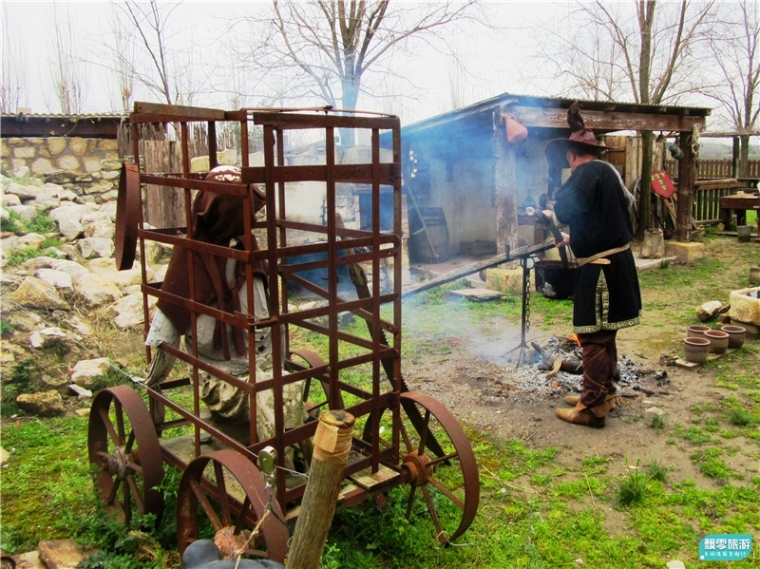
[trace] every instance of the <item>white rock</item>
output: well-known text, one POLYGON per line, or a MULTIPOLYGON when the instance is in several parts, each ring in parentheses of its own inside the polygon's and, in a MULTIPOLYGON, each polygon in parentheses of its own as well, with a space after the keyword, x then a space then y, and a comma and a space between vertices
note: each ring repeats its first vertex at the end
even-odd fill
POLYGON ((660 416, 664 416, 665 412, 661 409, 657 407, 650 407, 645 410, 645 416, 656 415, 660 416))
POLYGON ((31 346, 35 349, 39 349, 47 347, 52 343, 55 343, 68 336, 58 327, 48 327, 46 328, 32 332, 29 338, 31 346))
POLYGON ((84 231, 85 237, 101 238, 113 240, 115 233, 115 225, 106 215, 104 218, 92 220, 87 220, 87 216, 82 219, 82 224, 84 231))
POLYGON ((72 280, 80 276, 85 276, 90 274, 90 271, 85 267, 74 261, 63 259, 52 259, 49 268, 54 270, 63 272, 71 276, 72 280))
POLYGON ((104 257, 109 258, 113 256, 114 248, 114 243, 112 239, 92 237, 81 239, 79 242, 80 252, 84 258, 89 259, 96 257, 104 257))
POLYGON ((9 236, 4 238, 0 241, 0 249, 4 253, 8 253, 13 250, 17 248, 18 237, 14 235, 9 236))
MULTIPOLYGON (((131 286, 141 284, 142 275, 140 266, 136 264, 129 270, 119 271, 117 270, 113 259, 97 258, 91 260, 87 263, 87 267, 91 272, 99 275, 107 279, 115 284, 121 289, 131 286)), ((146 274, 148 281, 152 281, 153 277, 153 271, 147 267, 146 274)))
POLYGON ((67 320, 67 324, 76 332, 82 336, 91 336, 95 333, 95 329, 88 323, 82 320, 78 316, 73 316, 67 320))
POLYGON ((66 203, 55 209, 51 210, 48 214, 54 220, 59 221, 62 219, 73 219, 80 222, 83 216, 93 211, 93 208, 86 204, 70 204, 66 203))
POLYGON ((72 191, 67 189, 63 189, 58 192, 58 197, 61 201, 61 208, 65 205, 77 205, 72 202, 78 202, 78 195, 72 191), (73 203, 65 203, 67 202, 71 202, 73 203))
POLYGON ((68 387, 71 392, 76 395, 78 399, 84 399, 92 397, 92 392, 90 390, 75 384, 70 384, 68 387))
POLYGON ((115 223, 116 218, 117 206, 117 202, 109 202, 101 205, 100 209, 100 213, 106 214, 110 217, 111 221, 115 223))
POLYGON ((79 361, 71 371, 70 376, 71 382, 82 387, 89 388, 93 386, 96 379, 104 377, 108 372, 111 366, 110 361, 106 358, 98 358, 96 359, 79 361))
POLYGON ((74 277, 74 286, 75 292, 81 296, 89 306, 96 306, 113 302, 122 297, 122 293, 116 285, 102 276, 92 273, 85 275, 74 277))
POLYGON ((674 560, 667 563, 666 566, 669 569, 685 569, 685 566, 683 562, 679 560, 674 560))
POLYGON ((21 205, 20 197, 14 194, 6 194, 8 193, 2 195, 2 206, 5 207, 17 206, 21 205))
POLYGON ((60 200, 56 197, 40 197, 27 203, 32 206, 37 210, 46 212, 49 210, 57 208, 60 206, 60 200))
POLYGON ((60 233, 69 241, 72 241, 78 238, 84 234, 84 228, 80 221, 72 218, 64 218, 57 221, 60 233))
POLYGON ((39 193, 39 188, 35 186, 23 185, 14 182, 7 184, 4 188, 4 193, 17 195, 23 201, 35 199, 39 193))
POLYGON ((12 206, 7 209, 13 211, 18 214, 21 219, 25 222, 29 222, 36 216, 37 210, 35 207, 27 205, 21 205, 17 206, 12 206))
POLYGON ((0 448, 0 465, 4 464, 9 460, 11 456, 10 453, 1 447, 0 448))
POLYGON ((701 322, 706 322, 711 320, 716 317, 721 310, 722 309, 722 305, 721 301, 716 300, 714 301, 710 301, 703 304, 698 308, 697 307, 696 313, 701 322))
POLYGON ((114 322, 121 329, 125 329, 134 327, 144 323, 144 314, 143 309, 142 296, 134 295, 130 295, 122 298, 109 306, 109 311, 115 315, 114 322))
POLYGON ((165 276, 168 269, 168 264, 158 264, 150 267, 153 273, 152 282, 162 282, 165 280, 165 276))
POLYGON ((8 211, 0 206, 0 217, 3 221, 7 221, 10 219, 10 215, 8 211))
POLYGON ((42 235, 35 233, 29 233, 25 235, 18 238, 18 248, 32 248, 37 249, 44 242, 46 238, 42 235))
POLYGON ((49 182, 44 183, 40 189, 48 195, 59 197, 60 199, 62 192, 69 192, 69 190, 65 190, 65 188, 61 185, 49 182))
POLYGON ((58 309, 69 310, 70 308, 67 302, 60 297, 54 286, 44 282, 34 277, 27 277, 9 297, 19 304, 30 308, 51 309, 55 310, 58 309))
POLYGON ((42 281, 52 285, 57 289, 65 294, 73 293, 73 283, 71 275, 62 271, 59 271, 51 269, 43 269, 36 270, 35 276, 42 281))
POLYGON ((23 179, 28 177, 30 173, 29 167, 25 166, 21 166, 14 170, 14 176, 18 179, 23 179))

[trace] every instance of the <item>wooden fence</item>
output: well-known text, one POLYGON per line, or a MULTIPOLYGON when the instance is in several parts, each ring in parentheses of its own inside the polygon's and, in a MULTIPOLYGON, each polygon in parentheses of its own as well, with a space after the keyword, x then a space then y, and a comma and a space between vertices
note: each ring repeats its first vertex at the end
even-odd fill
MULTIPOLYGON (((730 159, 718 159, 714 160, 699 160, 697 180, 707 180, 726 179, 734 177, 733 166, 733 161, 730 159)), ((749 160, 747 163, 746 174, 742 177, 751 178, 760 178, 760 160, 749 160)), ((672 178, 676 178, 678 171, 678 162, 674 160, 667 160, 665 166, 672 178)))

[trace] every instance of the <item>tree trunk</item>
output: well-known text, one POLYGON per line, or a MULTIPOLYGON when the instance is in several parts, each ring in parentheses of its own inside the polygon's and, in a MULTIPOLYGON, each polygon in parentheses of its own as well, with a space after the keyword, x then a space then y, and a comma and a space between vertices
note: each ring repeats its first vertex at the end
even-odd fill
POLYGON ((740 135, 739 138, 740 143, 739 160, 738 159, 737 177, 748 177, 748 173, 747 168, 748 162, 750 138, 749 135, 740 135))
POLYGON ((679 138, 679 145, 684 155, 679 162, 678 186, 677 191, 678 200, 677 203, 677 228, 676 239, 680 242, 691 242, 692 205, 694 188, 694 183, 696 179, 696 165, 691 144, 691 132, 681 132, 679 138))
MULTIPOLYGON (((342 108, 345 110, 355 110, 358 101, 360 80, 353 77, 347 77, 342 80, 342 108)), ((341 142, 341 146, 346 147, 353 147, 356 143, 355 129, 346 128, 340 130, 341 142)))

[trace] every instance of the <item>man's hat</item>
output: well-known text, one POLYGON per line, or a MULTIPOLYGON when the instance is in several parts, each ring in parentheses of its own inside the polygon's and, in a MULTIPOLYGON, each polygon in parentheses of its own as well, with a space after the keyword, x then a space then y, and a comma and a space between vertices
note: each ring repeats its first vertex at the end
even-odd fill
POLYGON ((558 166, 563 169, 568 167, 566 156, 566 152, 574 147, 586 148, 596 152, 605 150, 609 147, 598 143, 592 129, 586 127, 580 113, 580 104, 576 101, 568 108, 568 123, 573 131, 569 138, 562 138, 550 140, 545 147, 545 154, 550 165, 558 166))

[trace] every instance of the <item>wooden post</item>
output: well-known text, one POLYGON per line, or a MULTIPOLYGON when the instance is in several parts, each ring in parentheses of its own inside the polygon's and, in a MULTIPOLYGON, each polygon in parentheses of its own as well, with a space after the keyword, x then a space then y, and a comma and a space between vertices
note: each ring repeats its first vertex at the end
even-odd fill
POLYGON ((503 118, 495 126, 494 139, 494 156, 495 160, 494 177, 494 205, 496 212, 496 234, 497 252, 506 252, 506 247, 516 248, 518 241, 517 192, 516 169, 514 151, 511 144, 507 141, 503 118))
POLYGON ((314 452, 307 484, 286 565, 287 569, 317 569, 334 515, 347 458, 351 449, 353 429, 355 419, 351 414, 338 410, 321 413, 314 440, 314 452))
POLYGON ((677 203, 676 240, 680 242, 690 242, 691 238, 692 206, 692 200, 696 175, 696 166, 692 150, 691 139, 691 132, 681 132, 679 138, 679 146, 683 153, 683 157, 679 160, 679 170, 677 194, 678 198, 677 203))

